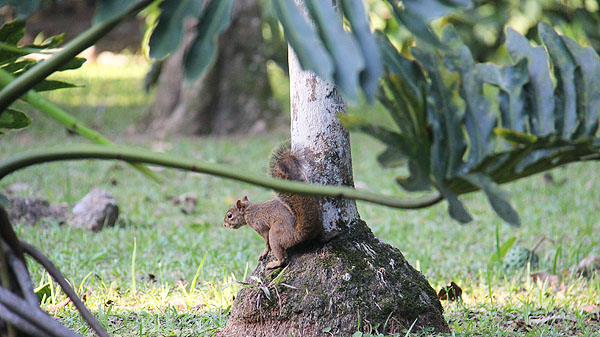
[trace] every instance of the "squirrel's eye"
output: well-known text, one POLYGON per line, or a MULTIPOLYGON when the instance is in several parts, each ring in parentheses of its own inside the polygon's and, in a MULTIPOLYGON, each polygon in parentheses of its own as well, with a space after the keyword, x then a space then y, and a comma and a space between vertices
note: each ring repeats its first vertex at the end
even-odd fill
POLYGON ((232 217, 232 213, 227 213, 227 218, 231 219, 232 217))

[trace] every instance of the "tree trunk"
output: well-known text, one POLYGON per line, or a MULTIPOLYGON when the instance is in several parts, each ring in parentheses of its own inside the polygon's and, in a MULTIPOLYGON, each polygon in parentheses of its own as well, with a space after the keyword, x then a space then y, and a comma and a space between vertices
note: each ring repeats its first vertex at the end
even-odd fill
MULTIPOLYGON (((341 336, 350 336, 358 330, 390 334, 400 333, 414 324, 413 331, 429 328, 436 332, 450 332, 442 314, 443 309, 434 291, 422 274, 409 265, 400 251, 376 238, 360 218, 354 201, 335 198, 324 198, 321 203, 327 240, 325 244, 311 242, 288 251, 289 262, 282 279, 276 280, 277 273, 271 274, 264 269, 268 261, 260 262, 253 273, 246 281, 250 286, 243 288, 235 299, 226 328, 221 332, 221 336, 341 336), (264 287, 269 290, 267 297, 264 287)), ((312 164, 306 174, 313 183, 353 186, 353 181, 349 136, 335 115, 346 111, 345 105, 332 83, 322 80, 310 72, 303 71, 290 48, 289 59, 291 90, 292 147, 303 152, 312 164)))
POLYGON ((189 84, 183 84, 183 60, 195 33, 195 22, 187 22, 184 46, 165 61, 159 78, 155 101, 147 116, 148 131, 163 137, 169 134, 185 134, 189 135, 210 133, 218 135, 225 135, 233 133, 250 133, 263 131, 273 124, 279 111, 277 104, 273 98, 266 71, 266 57, 262 36, 260 16, 260 0, 237 0, 234 6, 231 26, 219 37, 219 49, 216 61, 201 78, 189 84))

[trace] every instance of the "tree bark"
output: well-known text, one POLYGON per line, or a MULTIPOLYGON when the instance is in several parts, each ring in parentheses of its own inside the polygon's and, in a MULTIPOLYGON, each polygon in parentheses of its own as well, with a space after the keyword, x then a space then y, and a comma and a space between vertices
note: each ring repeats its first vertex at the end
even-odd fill
MULTIPOLYGON (((268 261, 259 262, 253 273, 245 282, 250 285, 242 289, 234 301, 227 326, 219 335, 224 336, 352 336, 357 330, 373 333, 378 332, 386 334, 400 333, 414 325, 412 332, 427 329, 437 332, 450 332, 443 315, 443 309, 434 291, 422 274, 410 266, 400 251, 375 237, 364 221, 360 220, 355 201, 338 198, 323 198, 321 202, 326 239, 324 243, 309 242, 288 251, 289 262, 280 279, 276 278, 278 273, 265 270, 268 261)), ((302 151, 310 165, 306 169, 307 178, 314 183, 353 186, 352 166, 348 131, 340 123, 337 114, 346 112, 346 105, 331 82, 320 79, 311 72, 302 70, 294 53, 289 49, 292 148, 302 151)))
POLYGON ((254 133, 263 131, 275 123, 279 108, 272 96, 266 70, 266 62, 267 58, 262 37, 260 14, 260 0, 237 0, 234 6, 231 26, 220 36, 218 45, 219 53, 215 63, 205 73, 201 78, 187 85, 183 83, 183 64, 184 56, 195 35, 195 22, 186 22, 185 45, 165 61, 159 78, 155 101, 147 115, 148 131, 162 137, 171 134, 208 134, 225 135, 233 133, 254 133))
MULTIPOLYGON (((311 165, 307 167, 307 177, 310 182, 321 184, 354 186, 349 133, 341 124, 337 116, 338 113, 346 114, 346 106, 342 98, 337 92, 334 84, 320 78, 311 72, 302 70, 293 49, 289 48, 288 53, 289 57, 291 121, 291 139, 293 148, 304 152, 306 157, 310 159, 311 165)), ((340 230, 338 223, 351 223, 359 217, 355 201, 341 198, 322 198, 321 203, 323 211, 323 224, 327 238, 337 235, 340 230)))

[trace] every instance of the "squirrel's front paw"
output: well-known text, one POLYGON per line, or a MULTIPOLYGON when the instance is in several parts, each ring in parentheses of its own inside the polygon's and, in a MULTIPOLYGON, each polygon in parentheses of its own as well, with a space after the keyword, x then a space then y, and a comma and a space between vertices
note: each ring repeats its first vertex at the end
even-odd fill
POLYGON ((269 252, 269 251, 270 250, 265 248, 262 252, 259 257, 259 260, 264 260, 267 256, 269 252))

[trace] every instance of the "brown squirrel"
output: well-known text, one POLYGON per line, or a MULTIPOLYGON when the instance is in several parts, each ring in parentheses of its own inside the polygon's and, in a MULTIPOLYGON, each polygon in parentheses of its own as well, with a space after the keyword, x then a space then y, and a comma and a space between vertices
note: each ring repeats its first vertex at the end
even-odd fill
MULTIPOLYGON (((247 224, 258 233, 265 241, 266 247, 261 254, 259 260, 265 258, 271 249, 277 260, 267 263, 267 269, 274 269, 285 264, 287 257, 287 249, 303 242, 323 236, 322 217, 319 204, 315 198, 310 196, 278 192, 277 198, 263 202, 250 202, 246 195, 228 210, 224 219, 224 227, 236 229, 247 224)), ((276 148, 271 156, 270 163, 269 175, 276 178, 299 181, 306 181, 302 172, 303 162, 300 155, 291 150, 288 144, 276 148)))

